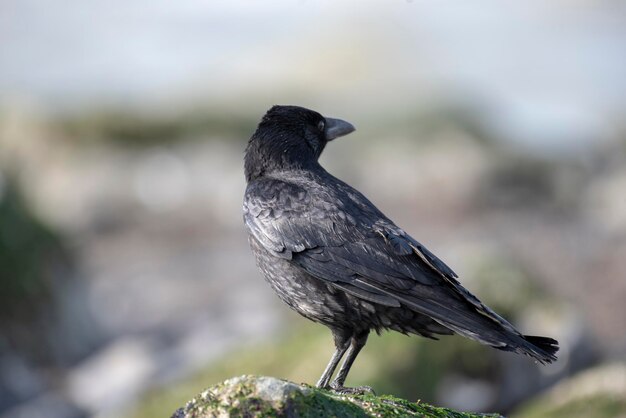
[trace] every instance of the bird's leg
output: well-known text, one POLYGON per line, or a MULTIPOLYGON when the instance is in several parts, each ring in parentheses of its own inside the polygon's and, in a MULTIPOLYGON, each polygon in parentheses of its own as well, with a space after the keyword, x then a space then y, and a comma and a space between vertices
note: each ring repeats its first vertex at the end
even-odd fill
POLYGON ((328 388, 330 379, 332 376, 338 364, 350 345, 350 334, 344 331, 340 330, 331 329, 333 336, 336 349, 330 361, 316 385, 319 388, 328 388))
POLYGON ((374 393, 373 389, 367 386, 363 386, 351 388, 345 387, 344 384, 350 369, 357 356, 366 343, 369 334, 369 330, 365 331, 352 337, 350 347, 346 357, 336 377, 330 385, 330 386, 335 392, 353 394, 374 393))

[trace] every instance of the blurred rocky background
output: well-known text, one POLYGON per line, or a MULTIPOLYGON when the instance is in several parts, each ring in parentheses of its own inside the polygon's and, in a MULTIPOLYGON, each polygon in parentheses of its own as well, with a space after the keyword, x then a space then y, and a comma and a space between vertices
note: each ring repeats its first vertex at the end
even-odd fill
POLYGON ((72 1, 53 4, 30 0, 5 0, 0 7, 0 418, 164 417, 204 388, 232 376, 257 373, 314 384, 333 350, 329 332, 287 311, 256 271, 241 220, 243 149, 259 118, 273 104, 299 104, 355 123, 357 132, 330 145, 322 159, 327 169, 364 192, 388 215, 452 266, 466 286, 527 333, 553 336, 561 342, 560 361, 547 367, 452 336, 436 342, 393 334, 373 336, 354 367, 348 385, 367 384, 384 393, 470 411, 496 411, 516 417, 626 417, 626 53, 626 3, 579 1, 501 3, 482 0, 468 4, 416 1, 375 2, 283 1, 72 1))

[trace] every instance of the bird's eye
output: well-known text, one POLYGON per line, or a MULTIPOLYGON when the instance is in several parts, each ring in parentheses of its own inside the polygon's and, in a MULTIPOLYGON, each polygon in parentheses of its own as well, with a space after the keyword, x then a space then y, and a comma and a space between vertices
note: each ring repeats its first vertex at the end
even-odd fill
POLYGON ((323 120, 319 122, 317 127, 320 131, 324 131, 325 127, 325 120, 324 122, 323 120))

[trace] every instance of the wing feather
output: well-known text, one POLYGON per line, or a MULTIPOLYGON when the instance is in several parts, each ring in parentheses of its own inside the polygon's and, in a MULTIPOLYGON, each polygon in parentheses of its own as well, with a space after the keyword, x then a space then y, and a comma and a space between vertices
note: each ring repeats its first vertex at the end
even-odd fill
MULTIPOLYGON (((248 185, 244 205, 244 220, 251 234, 269 251, 278 257, 287 258, 315 277, 332 283, 337 287, 357 297, 386 306, 404 305, 431 318, 454 331, 475 339, 486 338, 477 335, 491 335, 494 331, 486 332, 493 320, 509 331, 518 333, 509 323, 483 304, 458 282, 456 273, 422 244, 408 235, 380 212, 363 195, 341 182, 345 190, 334 190, 339 195, 333 196, 327 189, 315 194, 316 189, 271 178, 248 185)), ((489 338, 488 344, 497 345, 497 339, 489 338)))

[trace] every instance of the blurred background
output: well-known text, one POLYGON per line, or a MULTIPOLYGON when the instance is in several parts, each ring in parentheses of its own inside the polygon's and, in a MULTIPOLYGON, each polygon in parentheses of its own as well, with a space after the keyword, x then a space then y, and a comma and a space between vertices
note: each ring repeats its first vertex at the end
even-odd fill
POLYGON ((266 374, 314 384, 334 349, 329 331, 291 313, 273 294, 254 265, 242 223, 243 150, 263 113, 273 104, 298 104, 354 123, 358 131, 329 145, 321 163, 330 171, 362 191, 389 216, 447 262, 461 277, 462 283, 526 333, 556 337, 561 343, 559 362, 542 368, 526 358, 486 348, 460 337, 443 337, 439 343, 392 333, 371 337, 346 383, 367 384, 384 393, 470 411, 498 411, 514 417, 625 417, 626 409, 626 1, 577 1, 475 2, 285 0, 281 1, 70 1, 4 0, 0 6, 0 418, 165 417, 202 389, 225 378, 245 374, 266 374))

